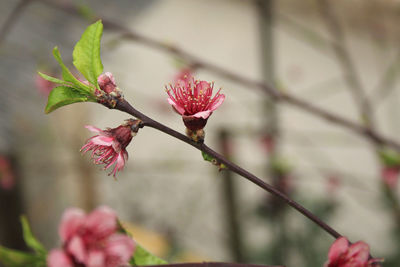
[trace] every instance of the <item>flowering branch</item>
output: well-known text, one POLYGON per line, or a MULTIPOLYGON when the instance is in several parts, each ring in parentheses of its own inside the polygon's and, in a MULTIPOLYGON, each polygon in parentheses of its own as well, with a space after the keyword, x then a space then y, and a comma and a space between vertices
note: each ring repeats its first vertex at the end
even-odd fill
POLYGON ((188 137, 156 121, 150 118, 134 108, 124 99, 119 99, 116 103, 115 109, 125 112, 141 120, 142 122, 141 127, 147 126, 158 130, 176 138, 206 153, 216 159, 220 163, 224 164, 227 168, 248 180, 282 200, 311 220, 331 235, 336 238, 340 237, 341 235, 331 227, 325 223, 316 216, 301 205, 270 185, 251 173, 230 161, 203 143, 194 141, 188 137))
MULTIPOLYGON (((338 125, 351 131, 377 144, 386 145, 400 152, 400 142, 387 137, 376 131, 367 127, 330 112, 289 93, 278 90, 263 82, 257 81, 212 64, 203 60, 180 48, 142 35, 124 26, 107 19, 102 19, 104 25, 106 29, 120 31, 123 37, 143 44, 149 47, 172 54, 181 58, 195 68, 199 68, 206 69, 216 74, 246 86, 246 87, 256 89, 265 93, 272 97, 275 101, 289 104, 309 113, 319 117, 331 123, 338 125)), ((62 10, 76 16, 80 16, 79 9, 74 5, 58 3, 50 0, 36 0, 57 9, 62 10)))

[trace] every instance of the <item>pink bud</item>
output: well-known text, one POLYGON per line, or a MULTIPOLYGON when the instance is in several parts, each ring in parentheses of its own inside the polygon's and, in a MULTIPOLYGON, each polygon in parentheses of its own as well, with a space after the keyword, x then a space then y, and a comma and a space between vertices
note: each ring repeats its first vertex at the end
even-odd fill
POLYGON ((98 80, 98 83, 101 90, 108 94, 112 93, 113 92, 117 92, 117 88, 115 80, 112 74, 113 73, 107 72, 105 73, 100 75, 97 80, 98 80))

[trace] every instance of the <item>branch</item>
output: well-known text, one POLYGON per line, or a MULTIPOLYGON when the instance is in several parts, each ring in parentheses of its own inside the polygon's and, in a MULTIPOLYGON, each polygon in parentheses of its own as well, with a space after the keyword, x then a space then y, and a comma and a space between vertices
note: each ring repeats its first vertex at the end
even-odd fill
MULTIPOLYGON (((191 54, 179 48, 159 41, 139 34, 129 29, 124 26, 103 18, 103 23, 106 29, 120 31, 123 37, 133 40, 155 49, 170 53, 181 58, 195 67, 206 69, 216 74, 246 86, 263 92, 271 96, 274 100, 289 104, 298 108, 349 130, 375 143, 388 146, 400 152, 400 143, 394 140, 382 135, 374 130, 354 122, 318 107, 313 104, 288 93, 280 91, 263 82, 254 80, 212 64, 202 60, 191 54)), ((60 9, 73 15, 81 17, 79 14, 79 10, 76 6, 58 3, 50 0, 36 0, 57 9, 60 9)))
POLYGON ((125 112, 139 119, 143 122, 143 126, 154 128, 178 139, 210 155, 220 163, 222 163, 232 171, 248 180, 282 200, 308 218, 335 238, 341 237, 341 235, 311 212, 295 201, 251 173, 238 166, 207 146, 203 143, 197 143, 186 136, 154 120, 148 117, 134 108, 124 99, 117 100, 117 103, 115 109, 125 112))

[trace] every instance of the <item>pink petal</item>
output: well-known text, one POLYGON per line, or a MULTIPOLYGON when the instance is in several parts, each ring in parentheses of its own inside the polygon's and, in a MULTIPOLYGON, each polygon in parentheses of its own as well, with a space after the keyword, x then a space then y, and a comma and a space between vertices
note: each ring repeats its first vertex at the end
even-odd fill
POLYGON ((101 251, 95 250, 97 251, 90 251, 86 262, 86 266, 89 267, 109 267, 107 266, 106 265, 105 256, 103 252, 101 251))
POLYGON ((341 255, 346 252, 349 246, 348 240, 344 237, 340 237, 334 242, 330 248, 328 255, 329 262, 333 262, 337 260, 340 256, 341 255))
POLYGON ((65 242, 73 236, 77 231, 83 225, 85 217, 85 213, 80 209, 74 208, 68 208, 63 214, 59 228, 59 234, 61 238, 62 241, 65 242))
POLYGON ((212 111, 211 110, 207 110, 205 111, 197 112, 196 114, 192 115, 192 117, 199 118, 207 119, 212 113, 212 111))
POLYGON ((67 249, 68 252, 72 255, 73 255, 76 260, 80 263, 85 263, 86 257, 87 257, 87 253, 86 248, 83 241, 80 236, 74 236, 68 244, 67 249))
POLYGON ((360 241, 351 245, 348 251, 348 253, 347 257, 350 259, 354 260, 355 262, 364 264, 368 261, 369 255, 369 245, 364 242, 360 241))
POLYGON ((209 109, 212 111, 216 110, 224 101, 225 99, 225 95, 223 94, 219 96, 216 100, 210 107, 209 109))
POLYGON ((100 133, 102 132, 102 130, 96 127, 89 125, 85 125, 84 127, 93 132, 100 133))
POLYGON ((135 244, 134 242, 129 236, 117 233, 109 237, 106 244, 105 253, 113 258, 118 258, 119 260, 119 264, 115 266, 118 266, 124 264, 126 264, 132 256, 135 249, 135 244))
POLYGON ((114 139, 113 137, 109 137, 98 135, 100 136, 96 136, 92 138, 91 138, 89 142, 91 142, 97 145, 106 146, 112 146, 114 139))
POLYGON ((175 101, 170 98, 167 99, 167 100, 169 104, 171 104, 176 111, 180 114, 183 115, 185 113, 185 109, 182 107, 176 104, 175 101))
POLYGON ((71 260, 64 251, 57 249, 50 251, 47 257, 47 266, 50 267, 74 267, 74 266, 71 260))
POLYGON ((89 214, 85 222, 85 226, 99 239, 104 238, 110 235, 116 231, 117 227, 117 217, 114 211, 108 207, 104 206, 101 206, 89 214))

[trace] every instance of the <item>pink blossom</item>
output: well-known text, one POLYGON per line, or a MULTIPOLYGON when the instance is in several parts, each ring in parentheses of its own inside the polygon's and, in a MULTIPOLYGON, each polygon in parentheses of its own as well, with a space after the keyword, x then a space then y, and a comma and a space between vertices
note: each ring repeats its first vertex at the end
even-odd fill
POLYGON ((127 123, 116 128, 110 129, 102 130, 93 126, 87 125, 86 128, 93 132, 98 134, 87 140, 86 144, 82 146, 81 151, 85 153, 92 150, 91 156, 95 164, 103 164, 105 165, 104 169, 110 168, 114 163, 115 165, 113 171, 109 175, 112 173, 115 178, 117 171, 121 171, 123 169, 128 158, 128 154, 125 148, 130 144, 132 137, 136 133, 132 132, 131 126, 136 122, 133 120, 128 120, 127 123))
POLYGON ((78 266, 95 267, 116 267, 127 264, 133 253, 135 246, 133 240, 126 235, 117 233, 117 218, 115 213, 109 208, 104 206, 98 208, 87 215, 81 210, 76 208, 70 208, 64 212, 59 229, 59 234, 62 241, 63 249, 56 249, 51 251, 47 258, 47 263, 49 267, 74 267, 78 266))
POLYGON ((325 263, 325 267, 372 267, 376 263, 382 261, 381 259, 369 259, 369 246, 365 242, 359 241, 355 243, 350 245, 350 244, 346 237, 340 237, 333 243, 329 251, 328 256, 328 262, 325 263))
POLYGON ((9 159, 3 156, 0 156, 0 187, 6 190, 10 190, 14 187, 15 183, 15 176, 12 170, 12 168, 11 163, 9 159))
POLYGON ((100 75, 97 80, 99 85, 100 89, 108 94, 113 93, 111 92, 116 92, 116 88, 117 88, 115 80, 112 74, 113 73, 107 72, 105 73, 100 75))
POLYGON ((209 82, 196 80, 193 77, 183 76, 187 78, 178 80, 174 86, 172 85, 166 88, 167 93, 169 96, 167 100, 171 104, 175 111, 182 115, 186 127, 193 131, 201 129, 206 125, 207 120, 214 110, 216 110, 223 102, 225 98, 225 94, 220 94, 220 90, 212 97, 214 84, 209 82))
POLYGON ((187 83, 193 79, 192 70, 189 68, 183 68, 185 69, 181 69, 174 78, 175 84, 175 85, 186 86, 187 86, 187 83))
POLYGON ((400 173, 400 167, 396 166, 391 167, 385 166, 387 167, 383 167, 381 171, 381 176, 383 181, 387 186, 391 188, 395 188, 397 184, 399 175, 400 173))

